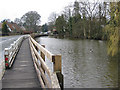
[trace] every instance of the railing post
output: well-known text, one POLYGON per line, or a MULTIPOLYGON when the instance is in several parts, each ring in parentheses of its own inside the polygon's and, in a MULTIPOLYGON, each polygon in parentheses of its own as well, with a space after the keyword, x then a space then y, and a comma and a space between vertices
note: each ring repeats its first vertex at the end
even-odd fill
POLYGON ((9 45, 11 46, 12 52, 13 54, 14 50, 14 44, 9 45))
POLYGON ((53 55, 52 60, 54 67, 53 65, 54 72, 56 72, 59 82, 61 89, 63 90, 64 86, 64 78, 61 72, 62 72, 61 61, 61 55, 53 55))
MULTIPOLYGON (((45 57, 44 53, 40 52, 41 54, 42 59, 45 61, 45 57)), ((41 64, 41 69, 42 67, 44 74, 45 72, 45 71, 42 65, 41 64)), ((45 49, 45 45, 40 45, 43 46, 45 49)))
POLYGON ((7 48, 5 48, 4 56, 5 60, 5 67, 6 69, 9 68, 9 49, 7 48))

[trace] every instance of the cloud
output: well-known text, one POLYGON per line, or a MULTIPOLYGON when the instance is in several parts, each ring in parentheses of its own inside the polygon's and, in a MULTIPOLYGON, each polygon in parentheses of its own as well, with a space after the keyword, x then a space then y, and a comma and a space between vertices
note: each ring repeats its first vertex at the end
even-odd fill
POLYGON ((73 2, 75 0, 2 0, 1 2, 2 4, 0 6, 0 21, 4 19, 9 19, 13 21, 14 21, 15 18, 21 18, 22 16, 23 15, 29 11, 37 11, 41 16, 41 24, 45 23, 46 22, 47 22, 49 15, 53 12, 58 12, 62 11, 65 6, 69 4, 69 2, 73 2))

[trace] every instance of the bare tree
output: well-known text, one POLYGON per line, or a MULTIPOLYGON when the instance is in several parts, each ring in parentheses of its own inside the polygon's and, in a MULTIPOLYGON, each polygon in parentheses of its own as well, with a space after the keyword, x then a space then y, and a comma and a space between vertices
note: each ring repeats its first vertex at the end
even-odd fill
MULTIPOLYGON (((94 18, 95 18, 97 14, 96 10, 97 8, 98 2, 95 1, 91 3, 90 1, 83 1, 79 2, 80 4, 80 12, 82 15, 82 17, 86 16, 86 17, 89 21, 88 27, 89 25, 88 32, 89 33, 88 38, 92 37, 91 36, 91 22, 93 19, 94 18)), ((85 34, 85 28, 84 30, 84 36, 85 34)))
POLYGON ((48 18, 48 22, 54 25, 58 15, 54 12, 52 12, 48 18))
POLYGON ((37 31, 37 27, 40 23, 40 20, 41 16, 35 11, 31 11, 27 12, 27 13, 23 15, 21 19, 24 24, 25 27, 29 30, 34 32, 35 31, 36 32, 37 31))
POLYGON ((14 23, 19 24, 17 25, 22 26, 24 24, 20 21, 22 20, 18 18, 15 18, 14 23))
POLYGON ((64 8, 63 13, 65 19, 68 23, 69 18, 72 16, 72 12, 73 6, 70 4, 64 8))

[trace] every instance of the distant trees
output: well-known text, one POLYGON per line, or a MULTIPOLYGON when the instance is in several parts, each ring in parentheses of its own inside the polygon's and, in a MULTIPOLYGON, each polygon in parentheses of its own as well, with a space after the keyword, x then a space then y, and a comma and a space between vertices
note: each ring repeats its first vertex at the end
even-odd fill
MULTIPOLYGON (((81 38, 98 39, 104 39, 106 38, 104 33, 103 30, 103 29, 107 23, 107 20, 108 22, 110 16, 109 13, 110 9, 109 7, 109 3, 105 2, 97 2, 95 1, 91 3, 92 2, 86 1, 80 1, 82 2, 75 1, 73 5, 70 5, 66 6, 62 14, 63 15, 60 15, 55 19, 54 20, 55 23, 53 23, 52 26, 55 26, 57 31, 58 31, 60 35, 61 34, 60 31, 63 31, 63 28, 61 28, 61 25, 64 23, 63 27, 65 28, 64 34, 67 36, 69 36, 75 38, 81 38), (63 22, 60 21, 64 20, 63 21, 63 22)), ((51 24, 49 24, 49 28, 51 25, 51 24)))
POLYGON ((43 24, 41 30, 42 28, 42 32, 47 32, 48 30, 48 26, 45 22, 44 26, 43 24))
POLYGON ((27 29, 28 30, 35 32, 37 31, 37 25, 39 25, 41 16, 35 11, 30 11, 28 12, 22 16, 21 20, 23 24, 27 29))
POLYGON ((15 17, 14 23, 15 23, 20 26, 24 25, 23 24, 21 20, 22 19, 16 18, 15 17))
POLYGON ((5 20, 2 25, 2 32, 4 35, 8 35, 9 31, 6 23, 5 20))

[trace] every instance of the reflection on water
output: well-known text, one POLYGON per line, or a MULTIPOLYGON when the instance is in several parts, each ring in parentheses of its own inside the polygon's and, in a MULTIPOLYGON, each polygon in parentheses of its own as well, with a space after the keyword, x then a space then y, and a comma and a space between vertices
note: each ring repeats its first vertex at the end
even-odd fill
MULTIPOLYGON (((64 87, 67 88, 104 88, 109 87, 114 88, 118 86, 118 66, 117 59, 115 58, 110 58, 107 54, 107 49, 106 42, 102 41, 88 40, 75 40, 63 39, 59 39, 47 37, 41 37, 36 40, 41 44, 45 44, 45 47, 51 52, 55 54, 61 54, 62 56, 62 69, 64 76, 64 87)), ((50 68, 51 66, 51 64, 47 63, 50 68)))

